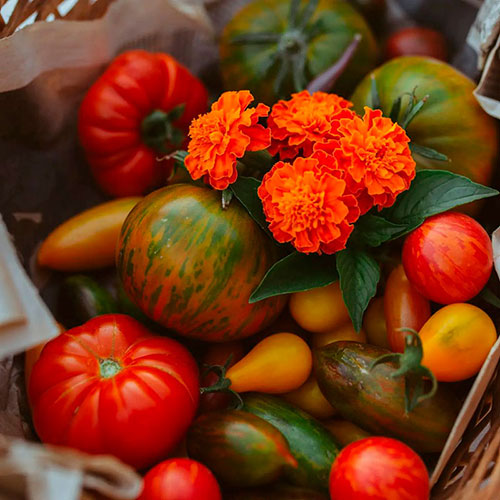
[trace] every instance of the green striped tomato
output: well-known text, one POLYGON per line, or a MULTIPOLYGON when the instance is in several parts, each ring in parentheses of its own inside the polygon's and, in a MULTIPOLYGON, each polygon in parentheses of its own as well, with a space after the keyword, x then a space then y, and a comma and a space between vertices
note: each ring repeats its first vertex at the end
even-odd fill
MULTIPOLYGON (((498 140, 495 120, 482 110, 472 93, 475 84, 460 72, 446 63, 430 58, 415 56, 404 56, 392 60, 378 68, 361 82, 351 99, 357 112, 362 112, 364 106, 372 106, 371 89, 371 75, 375 77, 382 107, 385 113, 389 115, 394 99, 405 93, 411 93, 415 87, 418 99, 430 95, 421 111, 408 126, 408 134, 412 141, 419 145, 432 148, 448 156, 450 163, 432 160, 413 154, 419 168, 445 169, 466 176, 479 183, 486 184, 490 181, 494 163, 498 150, 498 140)), ((407 103, 408 96, 402 103, 407 103)))
POLYGON ((249 216, 237 200, 233 200, 227 210, 222 210, 220 193, 207 188, 186 184, 177 184, 153 192, 135 207, 123 225, 118 246, 117 267, 125 290, 132 300, 153 320, 183 336, 218 342, 241 338, 254 334, 275 320, 285 306, 286 299, 278 297, 252 304, 248 303, 249 296, 277 257, 274 244, 249 216))

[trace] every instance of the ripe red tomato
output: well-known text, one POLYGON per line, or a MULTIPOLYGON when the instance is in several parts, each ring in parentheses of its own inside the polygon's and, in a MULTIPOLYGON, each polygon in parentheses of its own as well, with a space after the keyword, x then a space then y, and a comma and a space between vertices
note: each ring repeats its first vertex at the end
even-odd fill
POLYGON ((143 489, 141 494, 137 500, 221 500, 222 498, 219 486, 212 472, 206 467, 197 461, 186 458, 174 458, 160 463, 149 471, 144 478, 143 489))
POLYGON ((144 194, 146 190, 154 185, 166 180, 172 168, 173 160, 166 161, 161 159, 168 153, 186 146, 186 136, 191 120, 207 110, 207 92, 201 81, 170 55, 159 53, 155 54, 140 50, 132 50, 118 56, 89 90, 82 102, 78 120, 79 137, 96 180, 106 193, 118 197, 144 194))
POLYGON ((386 43, 385 52, 387 59, 391 59, 401 56, 426 56, 445 61, 447 60, 447 45, 446 40, 440 32, 432 29, 421 27, 409 27, 398 30, 389 37, 386 43))
POLYGON ((370 437, 354 442, 342 449, 333 464, 330 475, 330 500, 429 500, 429 478, 427 470, 421 458, 413 450, 403 443, 394 439, 383 437, 370 437))
POLYGON ((131 317, 118 314, 107 314, 92 319, 83 325, 69 330, 47 343, 33 368, 29 385, 29 394, 32 405, 34 426, 41 440, 46 443, 71 447, 93 454, 110 454, 139 469, 147 467, 166 457, 184 435, 195 413, 199 395, 198 370, 195 360, 182 345, 171 339, 152 335, 145 327, 131 317))
POLYGON ((491 273, 493 262, 492 244, 488 235, 481 225, 469 216, 453 211, 428 218, 422 225, 408 236, 404 244, 402 258, 404 268, 407 278, 423 296, 437 303, 444 304, 466 302, 478 294, 486 284, 491 273))

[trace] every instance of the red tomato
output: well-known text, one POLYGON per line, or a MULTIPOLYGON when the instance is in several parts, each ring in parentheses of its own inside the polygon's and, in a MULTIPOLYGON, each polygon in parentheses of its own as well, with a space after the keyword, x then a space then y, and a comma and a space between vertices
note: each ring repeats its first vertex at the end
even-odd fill
POLYGON ((387 282, 384 297, 384 311, 387 330, 387 337, 391 351, 404 353, 405 347, 405 337, 407 333, 399 330, 402 328, 409 328, 419 331, 431 315, 430 303, 426 298, 422 296, 408 280, 405 273, 403 266, 399 265, 390 274, 387 282))
POLYGON ((431 57, 445 61, 447 60, 447 45, 446 40, 440 32, 432 29, 421 27, 408 27, 397 31, 388 38, 385 49, 386 58, 390 59, 402 56, 426 56, 431 57))
POLYGON ((428 218, 422 225, 408 236, 404 244, 402 258, 405 272, 409 280, 421 294, 430 300, 442 304, 466 302, 478 294, 486 284, 491 273, 493 262, 492 244, 488 235, 481 225, 467 215, 454 212, 449 212, 428 218))
MULTIPOLYGON (((230 356, 232 357, 228 367, 232 366, 242 358, 245 353, 244 344, 239 341, 234 341, 220 344, 213 344, 209 346, 203 358, 203 365, 224 365, 230 356)), ((228 407, 231 402, 232 398, 231 394, 220 392, 204 393, 200 398, 200 403, 199 407, 201 412, 220 410, 228 407)), ((208 387, 214 384, 219 378, 215 372, 210 372, 201 380, 200 387, 208 387)))
POLYGON ((352 443, 342 449, 333 464, 330 475, 330 500, 427 500, 429 496, 429 478, 427 470, 421 458, 408 446, 397 440, 384 437, 369 437, 352 443))
POLYGON ((144 478, 143 491, 137 500, 221 500, 222 498, 219 486, 214 476, 210 470, 197 461, 186 458, 174 458, 160 463, 149 471, 144 478))
POLYGON ((118 314, 107 314, 92 319, 83 325, 69 330, 47 343, 33 368, 29 386, 29 394, 32 405, 34 426, 41 440, 46 443, 71 447, 93 454, 110 454, 139 469, 147 467, 166 457, 182 438, 195 414, 199 395, 198 371, 195 360, 181 344, 169 338, 154 336, 142 325, 131 317, 118 314))
POLYGON ((171 56, 159 53, 155 54, 133 49, 117 57, 98 80, 90 88, 81 105, 78 126, 80 140, 97 182, 105 192, 113 196, 124 196, 139 195, 162 180, 166 180, 172 167, 172 161, 166 162, 158 159, 175 150, 186 146, 186 136, 191 120, 207 110, 207 92, 202 83, 171 56))

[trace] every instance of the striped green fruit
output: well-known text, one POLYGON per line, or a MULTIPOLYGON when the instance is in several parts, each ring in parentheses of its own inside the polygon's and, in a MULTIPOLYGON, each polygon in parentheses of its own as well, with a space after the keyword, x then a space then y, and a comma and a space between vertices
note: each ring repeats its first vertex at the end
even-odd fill
POLYGON ((275 320, 285 306, 286 299, 281 296, 252 304, 248 304, 249 297, 277 256, 276 247, 237 201, 233 200, 227 210, 221 210, 221 193, 207 188, 185 184, 177 184, 152 192, 134 208, 123 225, 117 249, 117 268, 125 291, 148 317, 183 336, 218 342, 241 338, 254 334, 275 320))
MULTIPOLYGON (((415 153, 413 155, 419 168, 445 169, 468 177, 474 181, 483 184, 488 184, 491 178, 494 162, 498 152, 498 138, 495 120, 483 111, 472 93, 475 87, 474 82, 448 64, 431 58, 416 56, 405 56, 391 60, 374 71, 363 80, 355 91, 351 99, 357 112, 362 114, 364 106, 372 106, 371 79, 374 75, 380 97, 380 102, 385 115, 389 115, 395 99, 416 89, 415 93, 419 99, 430 95, 422 109, 409 125, 407 131, 412 142, 433 149, 448 156, 450 163, 427 159, 415 153)), ((400 119, 404 111, 410 95, 406 95, 403 100, 400 119)))

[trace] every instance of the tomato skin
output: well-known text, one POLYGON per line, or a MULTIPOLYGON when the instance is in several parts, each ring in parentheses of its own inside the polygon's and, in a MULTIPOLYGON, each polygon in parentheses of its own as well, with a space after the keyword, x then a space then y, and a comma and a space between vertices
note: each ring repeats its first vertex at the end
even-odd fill
POLYGON ((195 414, 199 394, 198 371, 195 360, 181 344, 169 338, 154 336, 143 326, 131 317, 118 314, 98 316, 79 327, 69 330, 47 343, 33 369, 29 384, 29 394, 32 405, 34 426, 41 440, 46 443, 72 447, 91 454, 110 454, 139 469, 150 466, 162 459, 174 448, 183 436, 195 414))
POLYGON ((386 286, 384 297, 384 311, 385 315, 388 341, 391 351, 404 353, 406 332, 398 330, 402 328, 410 328, 418 332, 431 315, 430 303, 425 297, 420 294, 407 278, 403 266, 399 264, 390 274, 386 286))
POLYGON ((352 443, 342 450, 333 464, 330 475, 330 500, 429 500, 429 478, 427 470, 421 458, 408 446, 397 440, 384 437, 369 437, 352 443))
POLYGON ((277 333, 262 340, 244 357, 227 371, 226 375, 231 381, 231 389, 237 392, 244 392, 253 391, 271 394, 279 394, 289 392, 301 386, 310 375, 312 366, 312 356, 311 351, 306 342, 298 336, 290 333, 277 333))
POLYGON ((377 297, 371 301, 364 316, 363 325, 363 330, 365 333, 367 338, 367 342, 373 345, 389 349, 390 348, 389 344, 386 321, 384 309, 384 297, 377 297))
POLYGON ((487 283, 493 266, 493 256, 491 240, 482 226, 469 216, 455 212, 446 212, 429 218, 408 236, 404 243, 402 257, 405 272, 409 280, 424 297, 441 304, 448 304, 456 302, 465 302, 476 296, 487 283))
POLYGON ((408 27, 399 30, 392 34, 386 42, 385 53, 387 60, 401 56, 426 56, 445 61, 447 60, 447 49, 446 40, 440 32, 429 28, 421 27, 408 27))
POLYGON ((478 373, 497 339, 497 333, 494 323, 486 313, 476 306, 465 303, 455 303, 442 308, 432 315, 419 331, 424 353, 422 364, 432 370, 438 381, 453 382, 464 380, 478 373))
POLYGON ((141 494, 137 500, 222 500, 222 496, 218 483, 211 471, 202 464, 194 460, 187 458, 173 458, 162 462, 151 469, 144 477, 143 489, 141 494))
POLYGON ((350 340, 365 343, 367 338, 363 330, 356 332, 351 321, 350 321, 332 331, 325 333, 314 333, 311 338, 311 343, 314 348, 319 348, 329 344, 330 343, 338 341, 350 340))
POLYGON ((91 87, 82 102, 79 113, 78 126, 80 141, 97 182, 106 193, 116 197, 142 194, 161 180, 166 180, 173 164, 159 159, 172 149, 186 146, 186 136, 191 120, 207 110, 207 92, 201 81, 170 55, 159 53, 155 54, 140 50, 132 50, 119 55, 91 87), (145 119, 154 111, 168 112, 181 105, 185 106, 181 117, 173 120, 171 125, 182 133, 183 140, 182 144, 169 144, 165 141, 163 152, 148 145, 141 131, 145 119))

